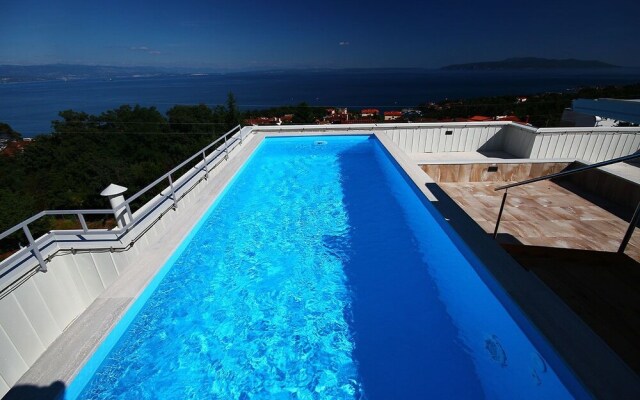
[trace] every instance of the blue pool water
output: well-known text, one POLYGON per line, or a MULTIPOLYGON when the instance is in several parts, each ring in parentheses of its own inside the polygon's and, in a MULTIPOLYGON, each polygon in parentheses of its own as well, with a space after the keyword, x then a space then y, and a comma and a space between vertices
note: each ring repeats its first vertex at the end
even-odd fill
POLYGON ((418 196, 376 138, 368 136, 266 138, 163 271, 167 273, 144 303, 137 304, 138 314, 124 319, 129 328, 115 329, 110 338, 114 348, 99 351, 69 388, 68 397, 87 399, 418 399, 435 398, 558 399, 584 395, 572 376, 547 348, 537 349, 530 343, 534 330, 525 335, 476 272, 464 250, 455 245, 437 213, 418 196))

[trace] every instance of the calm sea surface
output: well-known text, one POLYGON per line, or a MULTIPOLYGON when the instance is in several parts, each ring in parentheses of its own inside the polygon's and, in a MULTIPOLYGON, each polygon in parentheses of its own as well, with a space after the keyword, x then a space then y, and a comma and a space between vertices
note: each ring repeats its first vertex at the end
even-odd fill
POLYGON ((27 137, 50 132, 50 122, 56 118, 59 111, 69 109, 97 114, 123 104, 137 104, 156 107, 163 112, 177 104, 224 104, 228 92, 234 92, 241 109, 257 109, 305 102, 314 106, 337 106, 354 108, 375 107, 384 109, 414 107, 421 103, 446 99, 501 95, 524 95, 548 91, 561 92, 586 86, 640 83, 640 69, 621 68, 612 70, 546 71, 493 71, 473 72, 467 71, 367 72, 339 71, 309 72, 247 73, 220 75, 174 76, 104 80, 49 81, 41 82, 0 84, 0 122, 6 122, 27 137))

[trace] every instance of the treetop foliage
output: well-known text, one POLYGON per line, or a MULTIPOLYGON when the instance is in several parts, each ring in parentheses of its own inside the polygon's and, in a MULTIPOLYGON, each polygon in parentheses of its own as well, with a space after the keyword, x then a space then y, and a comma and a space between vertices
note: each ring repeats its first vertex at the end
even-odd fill
MULTIPOLYGON (((232 128, 229 122, 237 120, 237 109, 231 114, 225 106, 219 106, 212 109, 205 105, 171 107, 165 116, 154 107, 124 105, 97 115, 69 110, 60 111, 58 120, 52 122, 53 131, 51 135, 38 136, 22 151, 12 156, 0 156, 0 232, 42 210, 52 209, 109 208, 109 202, 98 194, 112 182, 128 188, 127 195, 132 195, 232 128)), ((0 124, 0 134, 5 133, 15 139, 19 138, 19 134, 6 124, 0 124)), ((34 234, 38 235, 55 227, 51 221, 34 228, 34 234)), ((3 241, 0 245, 0 252, 9 245, 3 241)))

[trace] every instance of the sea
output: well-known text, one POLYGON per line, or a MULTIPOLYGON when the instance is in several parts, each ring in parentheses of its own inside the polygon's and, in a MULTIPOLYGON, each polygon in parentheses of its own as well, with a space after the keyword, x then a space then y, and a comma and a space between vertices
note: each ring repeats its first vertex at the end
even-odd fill
POLYGON ((26 138, 51 132, 51 121, 58 118, 58 112, 70 109, 96 115, 124 104, 157 107, 162 113, 175 105, 205 104, 212 106, 225 104, 228 93, 233 93, 241 110, 261 109, 304 102, 311 106, 332 107, 345 107, 355 110, 372 107, 388 110, 416 107, 420 104, 442 100, 504 95, 528 95, 545 92, 570 92, 586 86, 602 86, 640 83, 640 67, 590 70, 453 71, 435 70, 348 70, 253 72, 221 74, 202 74, 67 80, 7 83, 0 84, 0 122, 7 123, 26 138))

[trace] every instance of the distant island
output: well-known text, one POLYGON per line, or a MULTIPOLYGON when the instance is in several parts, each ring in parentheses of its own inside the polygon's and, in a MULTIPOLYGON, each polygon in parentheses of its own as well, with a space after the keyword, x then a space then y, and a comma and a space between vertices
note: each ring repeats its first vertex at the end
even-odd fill
POLYGON ((614 65, 598 61, 568 59, 560 60, 537 58, 511 58, 501 61, 449 65, 439 69, 417 68, 305 68, 262 70, 225 70, 202 67, 165 67, 131 66, 78 65, 70 64, 18 65, 0 65, 0 84, 7 83, 55 81, 69 81, 89 79, 105 80, 106 81, 118 79, 164 77, 187 76, 220 75, 253 76, 257 75, 266 76, 286 75, 293 76, 299 75, 346 74, 358 75, 373 74, 425 74, 441 71, 480 71, 503 70, 552 69, 595 69, 620 68, 614 65))
POLYGON ((456 70, 503 70, 542 69, 572 69, 617 68, 618 66, 595 60, 559 59, 552 59, 528 57, 522 58, 509 58, 501 61, 483 62, 459 64, 449 65, 441 68, 441 70, 455 71, 456 70))
POLYGON ((100 79, 107 80, 119 78, 133 78, 167 76, 172 76, 190 74, 206 74, 211 71, 200 68, 171 68, 136 66, 127 67, 117 66, 85 65, 63 64, 48 64, 44 65, 0 65, 0 83, 44 81, 49 81, 58 80, 67 81, 83 79, 100 79))

